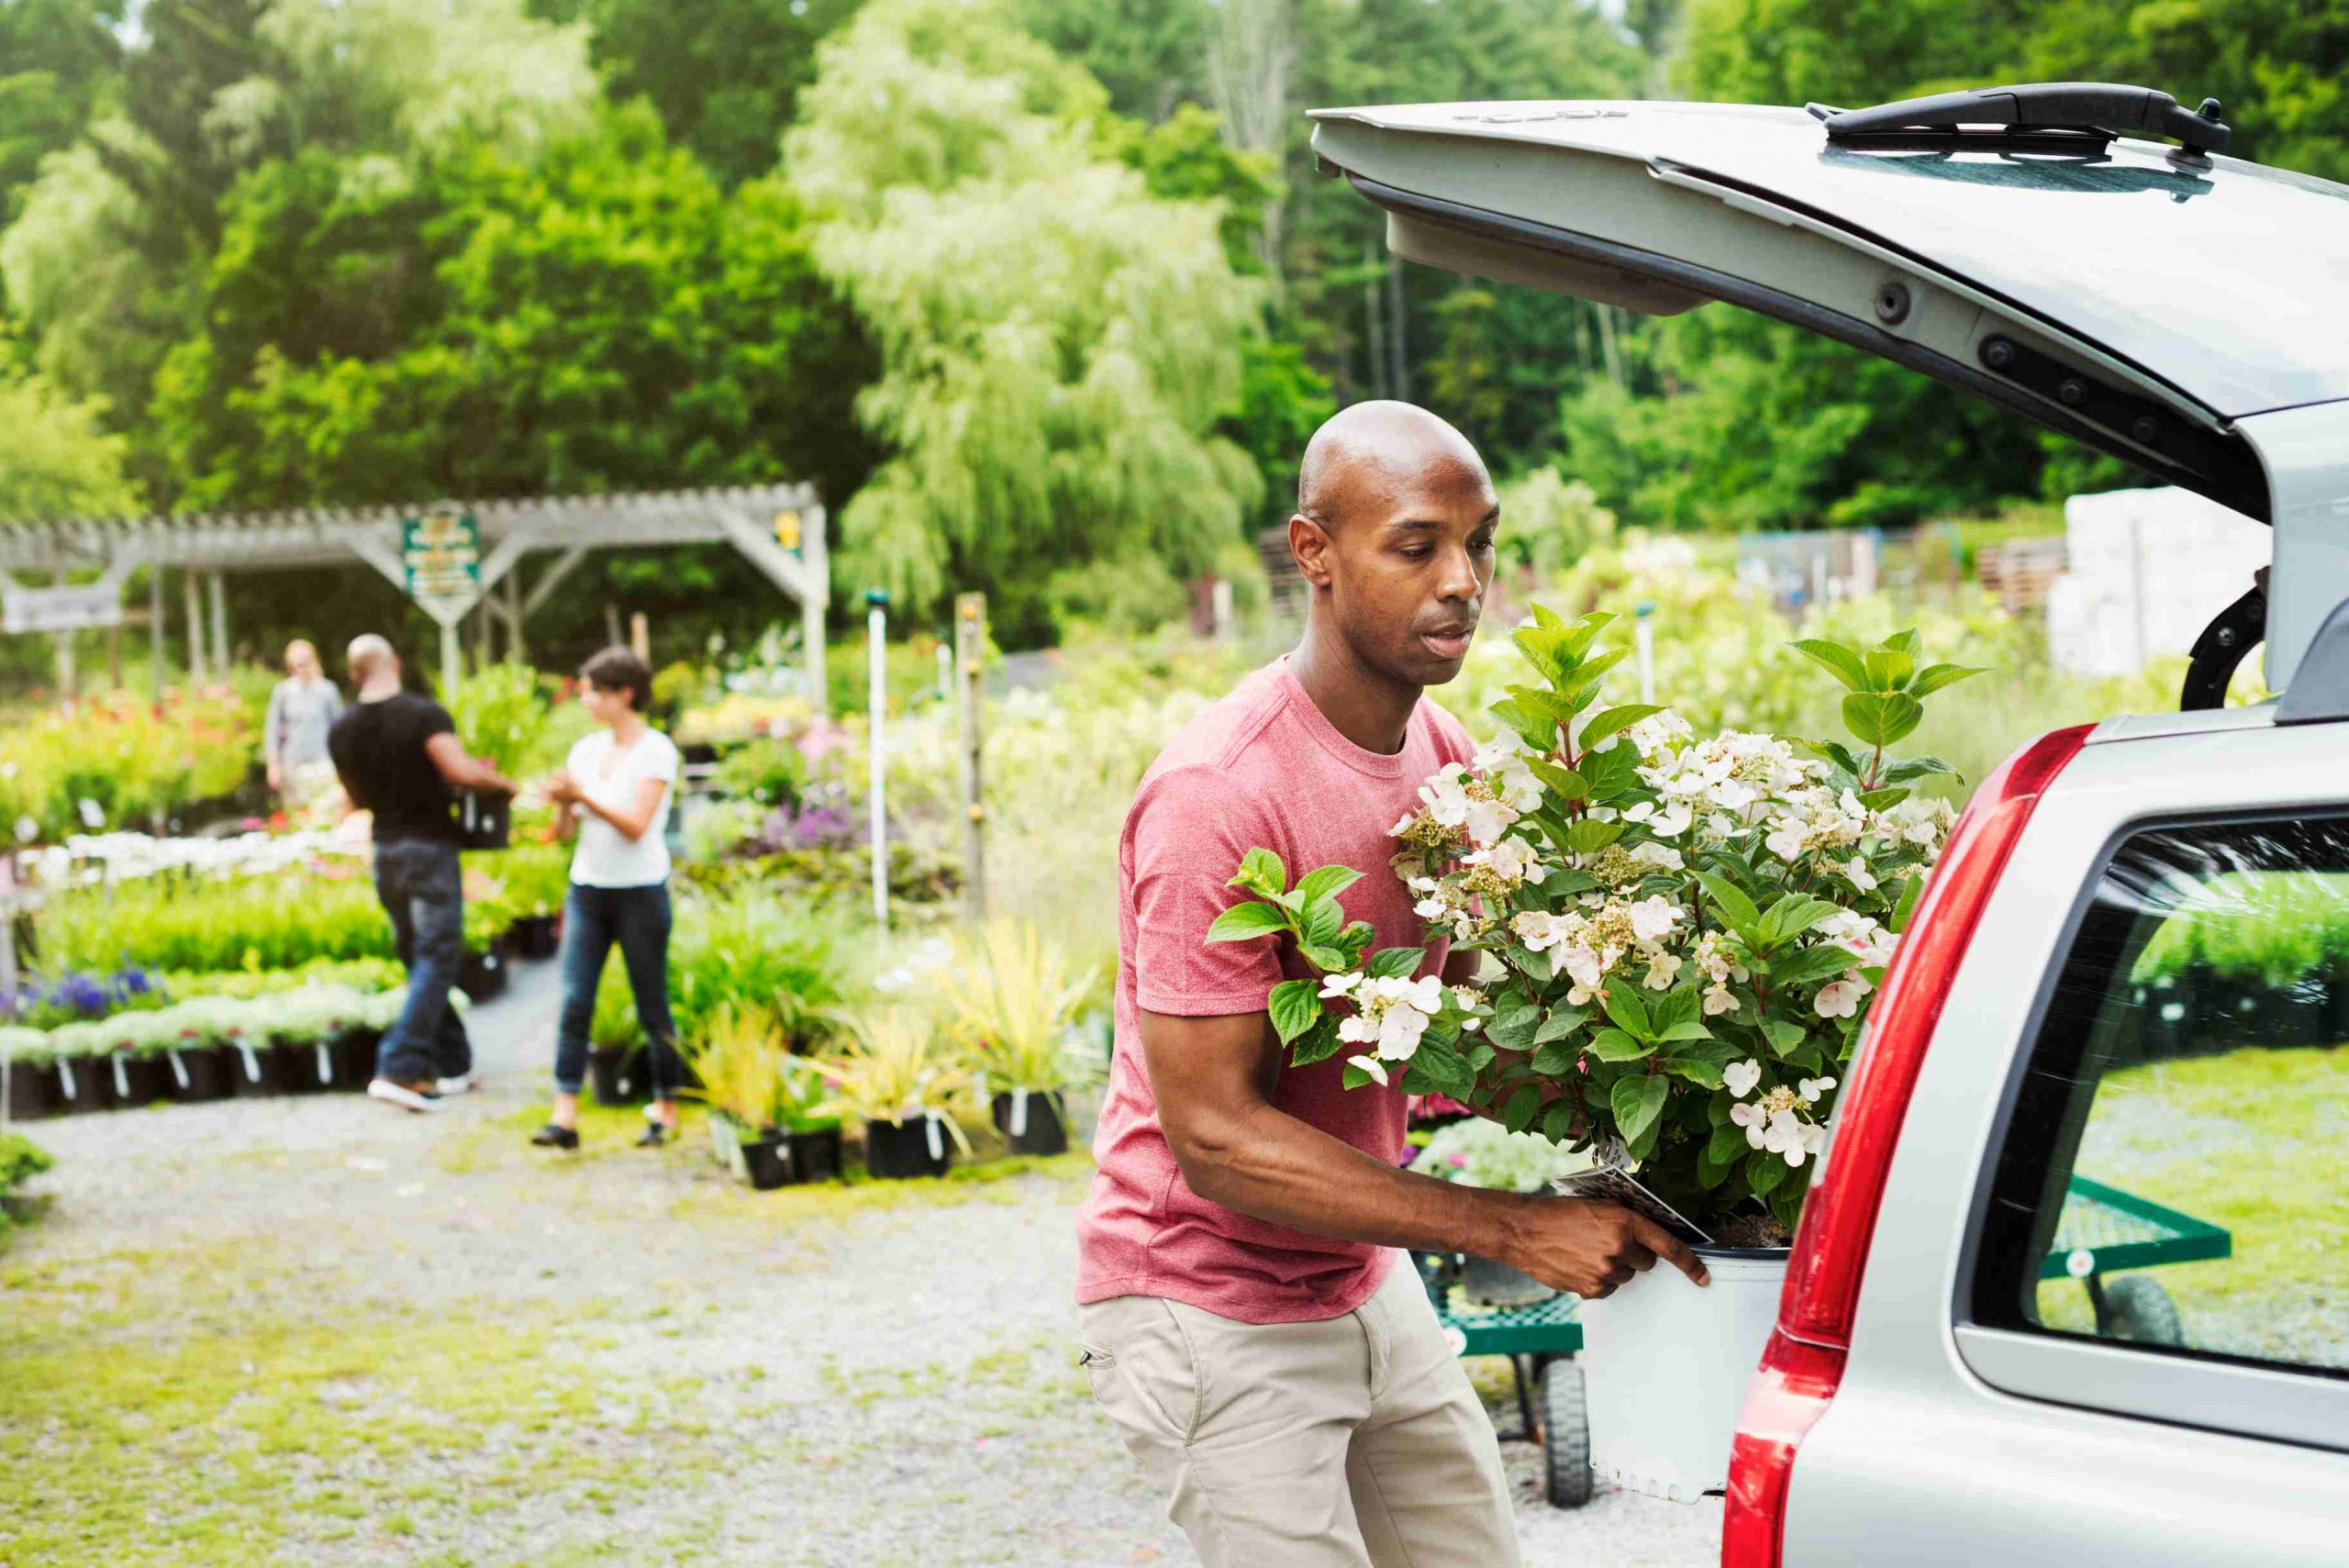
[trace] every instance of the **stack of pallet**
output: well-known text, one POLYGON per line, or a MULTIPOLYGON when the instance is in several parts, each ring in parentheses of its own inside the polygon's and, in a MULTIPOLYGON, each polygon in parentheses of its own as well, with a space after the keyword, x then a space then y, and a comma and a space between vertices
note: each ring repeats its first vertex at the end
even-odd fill
POLYGON ((1976 559, 1977 579, 1984 591, 1996 595, 2009 614, 2037 609, 2045 605, 2051 583, 2067 569, 2066 541, 2061 537, 2014 539, 1979 548, 1976 559))

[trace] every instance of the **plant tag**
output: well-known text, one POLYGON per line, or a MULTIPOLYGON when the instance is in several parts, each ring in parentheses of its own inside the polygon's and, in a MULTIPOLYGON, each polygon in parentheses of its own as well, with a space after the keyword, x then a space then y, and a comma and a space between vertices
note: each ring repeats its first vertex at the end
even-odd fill
POLYGON ((57 1062, 64 1095, 70 1100, 78 1097, 75 1077, 70 1061, 60 1056, 57 1062))
POLYGON ((974 1071, 972 1074, 973 1094, 975 1100, 984 1103, 990 1099, 987 1077, 984 1071, 974 1071))
POLYGON ((331 1063, 328 1051, 324 1040, 314 1040, 315 1059, 318 1084, 323 1086, 330 1084, 332 1076, 331 1063))
POLYGON ((930 1159, 934 1162, 944 1159, 943 1140, 938 1117, 934 1112, 926 1117, 925 1121, 928 1151, 930 1159))
POLYGON ((189 1079, 181 1055, 175 1047, 167 1051, 167 1056, 173 1070, 177 1085, 183 1091, 188 1090, 189 1079))
POLYGON ((128 1102, 130 1096, 121 1054, 116 1053, 109 1058, 118 1100, 128 1102))
POLYGON ((1712 1238, 1636 1181, 1628 1172, 1609 1167, 1599 1167, 1562 1176, 1553 1184, 1554 1190, 1564 1196, 1612 1203, 1647 1218, 1683 1240, 1700 1245, 1711 1243, 1712 1238))
POLYGON ((260 1084, 261 1076, 257 1058, 250 1043, 240 1039, 238 1042, 238 1048, 241 1055, 250 1084, 260 1084))
POLYGON ((1030 1091, 1024 1088, 1012 1090, 1008 1129, 1009 1135, 1016 1138, 1024 1136, 1027 1129, 1029 1096, 1030 1091))

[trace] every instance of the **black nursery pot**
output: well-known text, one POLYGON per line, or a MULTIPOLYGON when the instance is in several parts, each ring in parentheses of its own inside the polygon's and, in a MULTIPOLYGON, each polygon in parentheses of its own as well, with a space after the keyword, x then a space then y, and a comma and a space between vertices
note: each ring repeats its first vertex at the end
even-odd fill
POLYGON ((233 1091, 233 1075, 241 1070, 241 1062, 230 1048, 217 1044, 179 1048, 163 1059, 170 1084, 170 1096, 180 1103, 195 1103, 227 1098, 233 1091), (172 1065, 176 1057, 176 1071, 172 1065))
POLYGON ((802 1183, 837 1179, 842 1168, 841 1134, 837 1127, 786 1133, 785 1137, 793 1181, 802 1183))
POLYGON ((149 1106, 170 1097, 175 1083, 168 1060, 161 1056, 133 1056, 117 1053, 109 1065, 109 1085, 118 1105, 128 1106, 149 1106))
POLYGON ((113 1102, 110 1066, 103 1058, 79 1057, 55 1062, 60 1090, 59 1106, 61 1112, 69 1114, 100 1111, 108 1108, 113 1102))
POLYGON ((605 1106, 620 1106, 641 1102, 646 1098, 643 1071, 644 1056, 639 1047, 596 1046, 590 1053, 590 1074, 595 1100, 605 1106))
POLYGON ((739 1143, 750 1185, 756 1190, 773 1190, 790 1184, 795 1176, 789 1157, 787 1135, 770 1129, 755 1139, 741 1139, 739 1143))
POLYGON ((9 1066, 6 1104, 11 1120, 31 1120, 59 1113, 62 1096, 58 1075, 53 1063, 14 1062, 9 1066))
POLYGON ((383 1032, 371 1029, 346 1029, 336 1037, 331 1046, 335 1086, 347 1090, 363 1090, 374 1075, 383 1032))
POLYGON ((240 1097, 252 1097, 284 1092, 272 1068, 275 1052, 265 1041, 257 1043, 249 1040, 239 1044, 228 1044, 221 1048, 232 1095, 240 1097))
POLYGON ((475 1003, 483 1002, 503 992, 507 980, 507 964, 503 953, 495 945, 488 952, 467 952, 461 966, 458 982, 459 987, 475 1003))
POLYGON ((326 1085, 320 1080, 317 1065, 317 1051, 314 1041, 273 1043, 259 1050, 264 1081, 273 1094, 305 1094, 320 1092, 326 1085))
POLYGON ((928 1118, 910 1122, 872 1121, 865 1124, 865 1155, 868 1173, 878 1179, 904 1179, 942 1176, 951 1165, 953 1153, 952 1140, 941 1130, 941 1152, 934 1160, 930 1153, 928 1118))
POLYGON ((1030 1091, 1027 1095, 1024 1123, 1019 1131, 1013 1131, 1013 1094, 996 1093, 991 1102, 993 1124, 1004 1134, 1009 1152, 1023 1155, 1054 1155, 1065 1152, 1069 1144, 1056 1094, 1030 1091))
POLYGON ((508 930, 509 943, 515 958, 536 961, 552 957, 556 951, 555 916, 527 916, 517 920, 508 930))

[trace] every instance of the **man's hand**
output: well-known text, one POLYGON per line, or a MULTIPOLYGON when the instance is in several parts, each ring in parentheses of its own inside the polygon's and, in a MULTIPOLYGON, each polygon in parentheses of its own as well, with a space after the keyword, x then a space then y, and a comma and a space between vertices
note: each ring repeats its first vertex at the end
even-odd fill
POLYGON ((1663 1258, 1700 1286, 1709 1283, 1709 1273, 1690 1247, 1653 1221, 1610 1202, 1528 1195, 1511 1216, 1507 1250, 1499 1259, 1551 1286, 1589 1300, 1604 1297, 1663 1258))

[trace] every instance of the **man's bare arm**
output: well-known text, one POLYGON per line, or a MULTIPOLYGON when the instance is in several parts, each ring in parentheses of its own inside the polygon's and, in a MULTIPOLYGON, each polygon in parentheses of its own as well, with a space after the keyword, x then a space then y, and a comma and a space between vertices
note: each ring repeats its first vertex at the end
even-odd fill
POLYGON ((483 790, 491 793, 509 795, 517 793, 517 786, 485 761, 471 757, 452 732, 442 732, 429 737, 426 742, 427 754, 444 781, 452 788, 483 790))
POLYGON ((1341 1240, 1415 1249, 1465 1251, 1511 1264, 1551 1285, 1588 1298, 1605 1296, 1662 1256, 1702 1284, 1706 1271, 1686 1245, 1647 1219, 1614 1205, 1488 1191, 1449 1184, 1389 1166, 1272 1106, 1269 1095, 1278 1070, 1279 1046, 1264 1013, 1186 1018, 1144 1011, 1141 1017, 1143 1054, 1162 1126, 1186 1181, 1199 1195, 1255 1218, 1341 1240))

